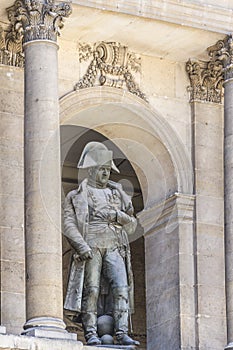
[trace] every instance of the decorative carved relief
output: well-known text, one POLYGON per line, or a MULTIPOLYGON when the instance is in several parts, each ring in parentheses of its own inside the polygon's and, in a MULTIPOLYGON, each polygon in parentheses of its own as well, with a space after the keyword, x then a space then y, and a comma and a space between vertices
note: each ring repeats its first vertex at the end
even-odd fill
POLYGON ((193 61, 189 60, 186 65, 186 69, 189 75, 191 85, 189 88, 191 95, 191 100, 200 100, 220 103, 222 102, 223 92, 223 82, 233 78, 233 39, 232 35, 228 35, 224 40, 219 40, 215 45, 211 46, 207 49, 208 54, 211 60, 207 62, 199 61, 193 61))
POLYGON ((132 93, 145 100, 146 98, 139 88, 132 73, 133 72, 140 73, 141 64, 140 57, 135 54, 128 52, 128 48, 116 42, 101 42, 101 43, 94 44, 93 48, 90 44, 81 44, 79 47, 79 58, 80 62, 87 61, 92 58, 85 74, 77 83, 74 88, 76 90, 94 86, 95 85, 116 87, 117 88, 127 88, 132 93))
POLYGON ((11 66, 22 67, 24 66, 24 55, 22 51, 22 34, 19 30, 18 32, 13 29, 15 28, 11 28, 11 31, 4 31, 4 30, 0 25, 0 64, 9 65, 11 66))
POLYGON ((232 79, 233 77, 233 39, 231 34, 230 36, 228 36, 223 40, 219 40, 216 44, 212 46, 207 49, 209 55, 214 62, 220 62, 223 66, 224 78, 225 80, 232 79))
POLYGON ((60 35, 60 30, 63 26, 63 18, 68 17, 71 13, 71 7, 69 3, 60 3, 55 6, 54 0, 45 0, 42 2, 39 0, 16 0, 13 6, 9 7, 7 10, 9 19, 16 33, 23 33, 23 41, 26 42, 34 40, 46 40, 44 39, 55 41, 57 40, 57 35, 60 35))
POLYGON ((91 45, 85 43, 83 44, 79 44, 79 60, 80 62, 85 61, 86 61, 92 56, 93 52, 93 47, 92 49, 91 45))
POLYGON ((24 56, 22 46, 22 42, 25 42, 33 40, 44 39, 56 41, 57 37, 60 33, 59 31, 63 26, 63 18, 69 16, 71 12, 71 7, 69 3, 60 3, 57 5, 54 4, 54 0, 46 0, 42 2, 38 0, 16 0, 13 6, 12 6, 7 9, 8 17, 11 25, 8 31, 5 31, 0 25, 0 64, 11 65, 11 66, 22 67, 24 66, 24 56))
POLYGON ((222 83, 223 85, 223 76, 222 63, 219 61, 212 61, 207 62, 194 60, 189 60, 186 65, 186 69, 189 75, 191 85, 190 85, 188 89, 190 92, 191 97, 191 101, 197 100, 211 102, 220 103, 222 102, 223 92, 222 83))

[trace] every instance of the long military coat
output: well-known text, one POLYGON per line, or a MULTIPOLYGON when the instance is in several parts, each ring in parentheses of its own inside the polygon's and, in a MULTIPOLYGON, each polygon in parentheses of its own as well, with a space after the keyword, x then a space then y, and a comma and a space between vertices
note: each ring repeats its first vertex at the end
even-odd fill
MULTIPOLYGON (((64 234, 67 238, 70 244, 74 249, 76 253, 81 255, 89 249, 89 247, 85 241, 85 237, 87 233, 89 216, 88 208, 87 187, 87 178, 81 184, 77 190, 74 190, 68 193, 65 201, 64 212, 64 234)), ((81 262, 73 258, 71 264, 68 284, 64 307, 65 309, 79 313, 81 312, 81 307, 85 266, 85 262, 81 262)), ((125 238, 125 248, 126 250, 125 263, 128 280, 129 292, 129 312, 134 313, 134 293, 133 276, 131 264, 130 252, 127 234, 133 233, 136 228, 136 220, 134 217, 131 223, 122 227, 122 232, 125 238)), ((122 202, 122 211, 126 211, 127 204, 122 202)), ((114 183, 109 181, 109 187, 114 183)))

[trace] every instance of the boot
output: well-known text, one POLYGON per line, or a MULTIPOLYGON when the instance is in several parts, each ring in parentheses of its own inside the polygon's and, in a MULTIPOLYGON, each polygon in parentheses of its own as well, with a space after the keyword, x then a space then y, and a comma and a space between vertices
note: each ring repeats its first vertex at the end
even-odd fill
POLYGON ((91 312, 87 312, 82 314, 82 322, 84 330, 85 336, 85 337, 87 344, 88 345, 92 346, 93 345, 99 345, 101 344, 101 340, 99 338, 97 334, 97 318, 95 313, 91 312))
POLYGON ((124 333, 121 333, 117 335, 117 341, 119 345, 140 345, 140 342, 137 341, 132 339, 131 337, 124 333))
POLYGON ((100 345, 101 343, 101 341, 96 334, 92 334, 92 335, 89 336, 91 337, 86 337, 88 347, 89 346, 100 345))

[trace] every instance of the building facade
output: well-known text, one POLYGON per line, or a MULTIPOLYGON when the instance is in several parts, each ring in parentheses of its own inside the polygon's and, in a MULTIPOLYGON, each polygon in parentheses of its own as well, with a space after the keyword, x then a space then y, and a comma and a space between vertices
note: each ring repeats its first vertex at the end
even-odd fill
POLYGON ((120 181, 132 198, 138 222, 137 232, 130 238, 135 284, 135 313, 132 318, 133 334, 141 343, 139 349, 158 350, 208 350, 233 349, 233 160, 233 42, 231 34, 233 26, 233 2, 212 0, 108 1, 104 0, 90 1, 55 2, 51 0, 2 0, 0 7, 0 165, 1 173, 0 191, 1 207, 0 216, 1 308, 0 349, 84 349, 81 326, 69 322, 63 310, 63 302, 69 270, 71 252, 68 244, 62 237, 62 207, 65 196, 70 189, 76 188, 82 177, 77 168, 77 162, 86 143, 90 141, 104 142, 113 152, 120 174, 112 174, 113 181, 120 181))

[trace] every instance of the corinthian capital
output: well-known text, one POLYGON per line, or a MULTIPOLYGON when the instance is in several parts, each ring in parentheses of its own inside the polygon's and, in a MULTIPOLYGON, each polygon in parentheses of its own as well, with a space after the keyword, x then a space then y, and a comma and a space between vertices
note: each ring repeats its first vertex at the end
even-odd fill
POLYGON ((17 32, 22 32, 24 40, 23 38, 24 43, 35 40, 48 40, 57 41, 57 35, 60 35, 60 29, 64 26, 63 21, 63 17, 68 17, 71 13, 71 7, 69 3, 60 3, 56 5, 53 0, 16 0, 14 5, 7 9, 8 15, 9 20, 17 32))
POLYGON ((233 39, 231 34, 230 36, 228 36, 223 40, 219 40, 216 44, 212 46, 207 49, 212 61, 219 61, 223 63, 224 79, 227 80, 233 78, 233 39))
POLYGON ((190 102, 197 101, 202 101, 218 103, 222 103, 223 91, 222 86, 223 80, 222 65, 221 61, 217 60, 213 61, 212 60, 208 61, 190 60, 186 63, 186 71, 188 72, 190 80, 190 86, 187 88, 190 93, 190 102))

